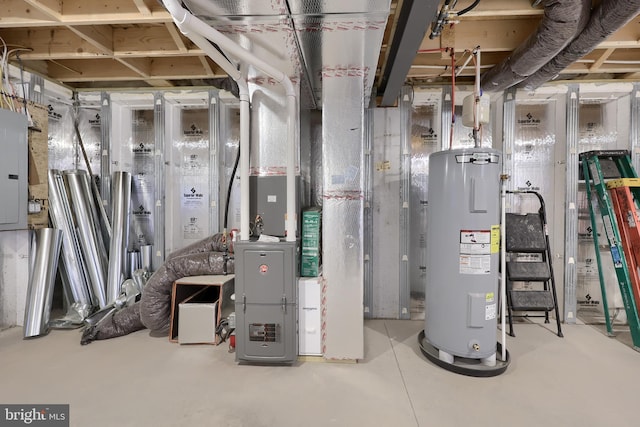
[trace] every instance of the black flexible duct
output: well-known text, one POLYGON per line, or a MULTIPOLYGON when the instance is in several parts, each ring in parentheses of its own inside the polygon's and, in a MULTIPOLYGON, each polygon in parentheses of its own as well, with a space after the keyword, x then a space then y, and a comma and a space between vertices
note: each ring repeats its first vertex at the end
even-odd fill
POLYGON ((564 69, 572 63, 588 54, 609 36, 624 26, 640 13, 640 0, 611 0, 601 2, 597 9, 592 12, 590 20, 585 28, 564 50, 534 74, 530 76, 519 84, 518 87, 524 87, 530 91, 554 78, 564 69))
POLYGON ((578 35, 585 27, 589 18, 591 0, 543 0, 544 10, 544 15, 536 32, 532 34, 502 62, 483 74, 481 84, 483 91, 502 91, 520 82, 534 73, 550 61, 578 35))

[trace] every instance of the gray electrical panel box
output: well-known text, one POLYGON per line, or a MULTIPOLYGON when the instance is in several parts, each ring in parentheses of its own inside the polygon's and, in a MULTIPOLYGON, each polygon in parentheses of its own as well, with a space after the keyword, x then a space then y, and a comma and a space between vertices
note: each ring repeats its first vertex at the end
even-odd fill
MULTIPOLYGON (((260 215, 262 222, 261 229, 254 233, 255 235, 265 234, 280 237, 285 237, 286 225, 285 221, 287 205, 286 194, 286 176, 282 175, 276 175, 272 176, 250 176, 249 184, 250 186, 250 221, 255 224, 256 215, 260 215)), ((308 204, 303 195, 308 193, 305 188, 306 182, 299 176, 295 176, 295 193, 296 197, 295 210, 297 214, 308 204)), ((300 221, 298 221, 298 230, 300 230, 300 221)))
POLYGON ((26 116, 9 110, 0 109, 0 145, 2 152, 0 159, 0 230, 14 230, 27 228, 28 180, 28 122, 26 116))
POLYGON ((297 318, 297 296, 296 277, 299 247, 298 242, 253 242, 248 241, 234 243, 235 269, 236 361, 245 361, 265 363, 291 363, 297 360, 298 341, 297 318))

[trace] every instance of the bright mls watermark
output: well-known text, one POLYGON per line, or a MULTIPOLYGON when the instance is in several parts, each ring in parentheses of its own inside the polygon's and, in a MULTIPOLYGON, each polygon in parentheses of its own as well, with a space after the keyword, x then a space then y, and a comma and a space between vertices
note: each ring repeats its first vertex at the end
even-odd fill
POLYGON ((19 426, 42 426, 69 427, 69 404, 53 404, 49 405, 33 404, 21 404, 4 405, 0 404, 0 427, 19 426))

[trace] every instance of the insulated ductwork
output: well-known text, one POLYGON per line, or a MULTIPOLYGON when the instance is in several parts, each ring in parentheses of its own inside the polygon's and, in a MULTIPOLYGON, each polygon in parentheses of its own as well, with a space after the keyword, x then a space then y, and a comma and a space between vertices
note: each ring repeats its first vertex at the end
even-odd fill
POLYGON ((512 52, 504 61, 492 68, 483 75, 481 83, 483 91, 502 91, 518 83, 534 73, 550 61, 578 35, 584 29, 589 17, 591 0, 547 0, 542 2, 544 6, 544 16, 536 32, 531 35, 526 41, 512 52))
POLYGON ((517 87, 524 87, 529 90, 533 90, 548 81, 556 77, 561 71, 574 62, 588 54, 609 36, 625 25, 640 13, 640 0, 613 0, 607 1, 603 0, 597 8, 592 12, 590 20, 585 28, 564 50, 534 74, 520 83, 517 87))

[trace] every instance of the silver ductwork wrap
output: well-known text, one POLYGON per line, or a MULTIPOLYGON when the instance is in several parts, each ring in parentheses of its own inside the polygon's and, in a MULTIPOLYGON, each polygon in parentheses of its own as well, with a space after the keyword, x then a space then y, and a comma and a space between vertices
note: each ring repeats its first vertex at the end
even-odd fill
POLYGON ((588 54, 609 36, 631 21, 640 11, 640 0, 612 0, 600 2, 599 6, 592 12, 588 23, 582 32, 565 48, 549 62, 517 86, 532 90, 554 78, 563 70, 577 60, 588 54))
POLYGON ((146 328, 156 332, 167 332, 169 327, 171 308, 171 296, 173 282, 183 277, 202 275, 229 274, 234 273, 234 264, 230 254, 234 249, 225 243, 224 237, 222 233, 216 234, 170 254, 163 265, 148 279, 139 302, 125 307, 120 310, 114 310, 94 325, 89 326, 85 331, 81 340, 81 344, 87 344, 95 340, 102 340, 122 336, 146 328))
POLYGON ((518 83, 534 73, 550 61, 583 30, 588 20, 590 12, 591 0, 543 0, 544 10, 544 15, 536 32, 532 34, 502 62, 483 74, 481 84, 483 91, 502 91, 518 83))
POLYGON ((28 288, 23 332, 25 338, 35 337, 46 334, 49 329, 48 325, 50 317, 55 279, 62 240, 62 230, 46 228, 35 231, 35 256, 31 267, 30 278, 28 288))

